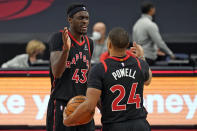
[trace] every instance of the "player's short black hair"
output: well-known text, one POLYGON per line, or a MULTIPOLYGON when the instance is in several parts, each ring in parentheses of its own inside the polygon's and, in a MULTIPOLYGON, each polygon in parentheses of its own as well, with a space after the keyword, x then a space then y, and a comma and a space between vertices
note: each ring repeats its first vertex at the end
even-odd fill
POLYGON ((142 13, 147 14, 150 10, 151 8, 155 8, 154 4, 150 2, 143 2, 141 6, 141 9, 142 13))
POLYGON ((129 41, 129 35, 127 31, 120 27, 115 27, 117 28, 113 28, 109 33, 108 37, 110 40, 113 46, 115 46, 117 48, 127 48, 129 41))
POLYGON ((69 13, 74 9, 78 7, 86 7, 87 8, 85 4, 81 3, 74 3, 70 4, 67 8, 67 11, 66 12, 67 16, 72 17, 74 16, 72 15, 73 16, 69 16, 69 13))

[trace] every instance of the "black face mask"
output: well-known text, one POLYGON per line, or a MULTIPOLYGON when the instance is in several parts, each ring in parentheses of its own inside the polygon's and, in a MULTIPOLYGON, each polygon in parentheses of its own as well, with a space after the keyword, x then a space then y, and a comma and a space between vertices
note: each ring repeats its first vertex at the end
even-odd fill
POLYGON ((36 55, 36 59, 43 59, 43 55, 45 54, 42 53, 40 53, 36 55))

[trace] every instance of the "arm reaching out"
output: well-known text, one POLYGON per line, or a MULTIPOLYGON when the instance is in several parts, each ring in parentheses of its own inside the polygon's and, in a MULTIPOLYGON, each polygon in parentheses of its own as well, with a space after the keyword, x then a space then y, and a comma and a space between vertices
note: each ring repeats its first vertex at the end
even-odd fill
POLYGON ((68 35, 68 29, 65 27, 63 32, 62 33, 63 48, 62 51, 52 51, 50 55, 50 59, 52 71, 53 75, 57 78, 60 78, 62 75, 66 67, 66 63, 69 53, 71 45, 71 41, 68 35))
MULTIPOLYGON (((65 113, 63 115, 63 124, 67 126, 74 126, 81 125, 81 123, 79 123, 78 120, 79 117, 84 117, 82 116, 87 114, 85 113, 90 113, 94 112, 95 108, 96 107, 98 102, 100 98, 101 92, 101 90, 93 88, 88 88, 87 91, 86 95, 87 99, 86 101, 85 101, 81 104, 76 109, 72 114, 67 117, 65 113)), ((82 125, 83 124, 85 123, 82 123, 82 125)))
POLYGON ((133 47, 130 48, 130 52, 138 58, 140 57, 141 58, 144 60, 145 60, 144 55, 144 51, 142 47, 139 45, 135 43, 137 42, 133 42, 133 47))
MULTIPOLYGON (((134 42, 133 43, 133 47, 130 48, 130 52, 136 56, 136 57, 140 58, 145 61, 144 55, 144 51, 142 47, 134 42)), ((152 77, 152 72, 150 68, 148 70, 148 76, 149 76, 147 80, 143 83, 146 85, 149 85, 151 83, 152 77)))

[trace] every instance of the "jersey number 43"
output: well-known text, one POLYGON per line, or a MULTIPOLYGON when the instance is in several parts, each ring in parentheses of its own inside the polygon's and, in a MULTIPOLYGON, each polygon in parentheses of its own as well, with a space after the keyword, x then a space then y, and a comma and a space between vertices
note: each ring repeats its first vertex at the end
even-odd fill
MULTIPOLYGON (((114 92, 118 91, 120 92, 118 96, 113 100, 112 105, 112 111, 119 111, 126 110, 126 104, 122 104, 122 105, 119 104, 121 100, 125 97, 125 90, 124 86, 120 85, 115 85, 110 88, 110 89, 112 93, 116 93, 114 92)), ((140 94, 136 94, 136 91, 138 83, 133 83, 131 89, 129 97, 127 101, 127 104, 136 104, 136 109, 142 108, 140 107, 141 99, 140 94)))
POLYGON ((87 75, 86 75, 88 71, 87 69, 80 69, 82 70, 76 69, 72 77, 72 80, 75 80, 75 83, 79 83, 79 82, 83 84, 87 81, 87 75), (80 78, 78 73, 81 72, 82 74, 82 78, 80 78))

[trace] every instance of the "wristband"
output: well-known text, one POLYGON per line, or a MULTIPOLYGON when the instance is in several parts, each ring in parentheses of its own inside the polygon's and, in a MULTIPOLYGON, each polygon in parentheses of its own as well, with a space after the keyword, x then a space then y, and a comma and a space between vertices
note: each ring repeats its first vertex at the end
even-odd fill
POLYGON ((138 59, 142 59, 142 60, 146 61, 145 56, 141 56, 139 57, 138 58, 138 59))
POLYGON ((145 56, 139 56, 141 57, 137 57, 140 59, 145 59, 145 56))

